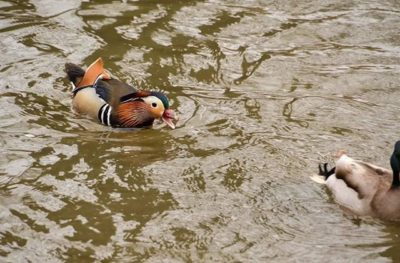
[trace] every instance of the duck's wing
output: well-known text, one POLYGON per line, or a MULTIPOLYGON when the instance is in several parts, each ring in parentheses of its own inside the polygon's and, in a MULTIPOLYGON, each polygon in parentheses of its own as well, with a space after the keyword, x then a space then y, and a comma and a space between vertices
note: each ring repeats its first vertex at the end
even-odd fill
POLYGON ((357 192, 360 199, 365 198, 372 198, 381 185, 388 183, 390 186, 391 175, 391 171, 381 167, 364 162, 353 159, 344 154, 336 163, 336 172, 335 174, 337 179, 343 180, 347 187, 352 189, 357 192))
POLYGON ((362 216, 371 214, 370 204, 370 200, 361 198, 360 197, 359 193, 352 188, 348 186, 345 181, 336 177, 336 175, 332 175, 327 179, 326 184, 328 188, 331 192, 336 203, 340 205, 345 210, 357 215, 362 216))
POLYGON ((366 215, 373 215, 372 203, 377 193, 384 189, 390 189, 391 171, 381 167, 368 163, 352 159, 346 155, 342 155, 336 162, 335 173, 326 180, 326 185, 331 192, 336 202, 340 205, 353 213, 361 216, 366 215))
POLYGON ((111 79, 109 80, 98 80, 95 86, 94 87, 96 91, 97 94, 105 101, 113 107, 115 108, 119 105, 121 98, 129 94, 134 93, 137 91, 131 86, 127 84, 116 79, 111 79))
POLYGON ((318 174, 314 174, 308 177, 310 178, 310 179, 315 182, 321 184, 325 184, 326 182, 325 177, 318 174))
POLYGON ((373 165, 375 164, 368 163, 361 161, 356 161, 359 165, 363 166, 366 171, 368 171, 369 176, 377 177, 381 183, 382 184, 392 185, 391 184, 393 178, 392 171, 388 169, 379 166, 373 165))

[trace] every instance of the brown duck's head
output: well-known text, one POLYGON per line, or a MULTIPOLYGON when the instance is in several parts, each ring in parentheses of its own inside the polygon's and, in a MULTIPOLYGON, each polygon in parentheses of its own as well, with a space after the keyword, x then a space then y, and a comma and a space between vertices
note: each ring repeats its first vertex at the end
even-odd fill
MULTIPOLYGON (((178 119, 175 113, 172 109, 169 108, 169 101, 168 99, 163 93, 159 92, 150 92, 151 96, 150 97, 154 96, 155 97, 161 102, 164 110, 163 111, 160 117, 163 121, 165 123, 170 127, 173 129, 175 128, 174 120, 175 121, 179 120, 178 119)), ((154 103, 153 101, 151 107, 152 106, 156 106, 153 103, 154 103)), ((158 112, 159 115, 162 112, 158 112)), ((157 104, 159 105, 159 101, 157 104)))
POLYGON ((132 97, 128 100, 122 103, 119 107, 118 113, 120 121, 121 126, 126 127, 138 127, 150 125, 153 123, 154 119, 160 119, 170 127, 174 130, 175 126, 174 121, 178 120, 174 111, 169 108, 169 102, 167 98, 163 93, 159 92, 151 92, 147 93, 141 92, 137 92, 136 96, 132 97))

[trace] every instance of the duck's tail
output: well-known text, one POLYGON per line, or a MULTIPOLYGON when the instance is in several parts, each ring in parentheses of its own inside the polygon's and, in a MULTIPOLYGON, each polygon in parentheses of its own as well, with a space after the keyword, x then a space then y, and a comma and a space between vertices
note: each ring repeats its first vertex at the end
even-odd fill
POLYGON ((68 78, 74 85, 75 86, 82 80, 85 74, 85 70, 84 70, 80 67, 72 63, 66 63, 65 66, 65 71, 67 74, 68 78))
POLYGON ((314 175, 309 176, 311 180, 317 183, 322 184, 326 184, 326 181, 324 177, 320 175, 316 174, 312 174, 314 175))
POLYGON ((330 170, 328 170, 328 164, 326 163, 322 164, 324 165, 319 164, 319 172, 317 176, 317 174, 310 176, 310 179, 314 181, 315 182, 322 184, 325 184, 326 181, 329 177, 330 176, 335 173, 335 167, 334 167, 330 170))
POLYGON ((107 80, 111 79, 111 75, 108 71, 104 69, 103 59, 99 58, 91 64, 85 71, 80 67, 74 64, 70 63, 65 63, 65 70, 67 74, 69 79, 73 85, 73 91, 76 91, 85 87, 94 86, 98 79, 107 80))
POLYGON ((319 175, 325 177, 325 181, 326 180, 332 175, 336 173, 335 172, 336 167, 334 167, 329 170, 328 169, 328 163, 324 163, 323 166, 320 164, 319 165, 319 175))

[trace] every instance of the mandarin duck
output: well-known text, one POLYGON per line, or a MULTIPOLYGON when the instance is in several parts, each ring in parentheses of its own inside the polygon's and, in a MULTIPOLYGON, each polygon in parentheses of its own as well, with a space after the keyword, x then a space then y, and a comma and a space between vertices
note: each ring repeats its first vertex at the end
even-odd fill
POLYGON ((65 70, 73 87, 72 93, 73 97, 72 104, 74 110, 79 113, 90 117, 107 126, 126 128, 139 128, 153 125, 154 119, 160 119, 174 130, 175 126, 173 121, 177 119, 173 110, 169 108, 169 100, 162 92, 137 90, 131 86, 112 77, 110 73, 104 69, 103 59, 99 58, 85 70, 75 64, 69 63, 65 63, 65 70))
POLYGON ((311 178, 315 181, 326 184, 328 189, 331 191, 336 202, 346 210, 358 216, 371 216, 386 220, 400 220, 400 180, 399 176, 400 168, 400 141, 397 141, 390 159, 391 171, 365 162, 355 160, 347 156, 344 151, 340 151, 337 156, 339 158, 336 162, 336 166, 330 170, 327 169, 327 164, 319 165, 319 175, 311 178))

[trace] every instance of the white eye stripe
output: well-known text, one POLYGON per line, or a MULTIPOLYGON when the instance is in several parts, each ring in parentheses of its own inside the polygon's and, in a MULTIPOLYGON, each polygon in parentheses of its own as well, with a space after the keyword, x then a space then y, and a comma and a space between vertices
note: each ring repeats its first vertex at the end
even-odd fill
POLYGON ((158 98, 154 96, 147 96, 149 97, 142 98, 145 103, 153 108, 162 108, 163 110, 164 105, 163 107, 162 101, 158 98))

